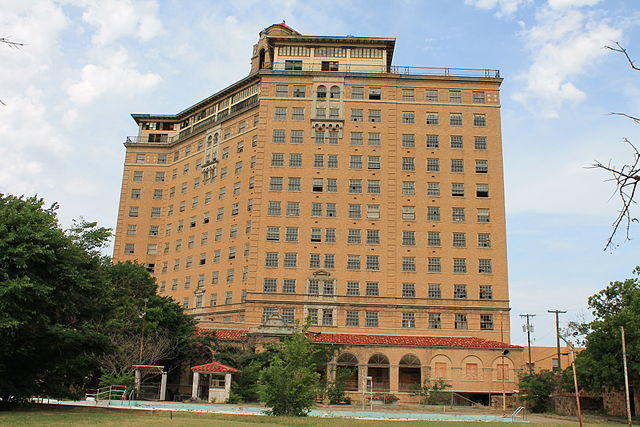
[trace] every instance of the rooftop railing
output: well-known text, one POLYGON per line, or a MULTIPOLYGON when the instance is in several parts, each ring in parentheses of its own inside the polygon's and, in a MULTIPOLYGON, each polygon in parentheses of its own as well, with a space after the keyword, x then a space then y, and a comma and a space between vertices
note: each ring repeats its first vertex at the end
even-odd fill
POLYGON ((342 62, 338 59, 319 62, 309 62, 294 60, 295 61, 277 62, 273 64, 273 70, 284 71, 300 71, 305 72, 314 71, 341 72, 391 74, 418 75, 431 76, 460 77, 500 78, 500 70, 493 69, 451 68, 429 67, 395 66, 387 67, 386 64, 379 63, 363 64, 351 64, 342 62))

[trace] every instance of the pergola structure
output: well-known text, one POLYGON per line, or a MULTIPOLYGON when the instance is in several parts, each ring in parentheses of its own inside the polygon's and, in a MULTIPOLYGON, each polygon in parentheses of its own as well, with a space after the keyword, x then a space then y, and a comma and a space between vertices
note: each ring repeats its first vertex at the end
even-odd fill
POLYGON ((207 364, 195 366, 190 369, 193 373, 192 396, 192 400, 202 400, 204 392, 200 390, 200 376, 208 376, 208 391, 206 398, 210 402, 224 402, 229 398, 232 374, 239 371, 234 368, 218 362, 212 362, 207 364))
POLYGON ((154 374, 161 375, 161 380, 158 400, 162 401, 166 400, 167 372, 164 371, 164 366, 154 365, 132 365, 135 370, 135 388, 140 396, 142 385, 142 378, 143 374, 154 374))

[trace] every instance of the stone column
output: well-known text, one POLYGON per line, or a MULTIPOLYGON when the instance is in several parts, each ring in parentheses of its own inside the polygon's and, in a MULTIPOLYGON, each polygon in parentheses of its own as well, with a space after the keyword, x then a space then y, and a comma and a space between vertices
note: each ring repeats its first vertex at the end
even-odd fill
POLYGON ((230 393, 230 389, 232 381, 232 374, 230 373, 226 373, 225 376, 225 392, 228 397, 230 393))
POLYGON ((199 377, 200 376, 199 372, 194 372, 193 375, 192 394, 192 399, 197 401, 198 397, 199 377))
POLYGON ((399 390, 399 367, 396 365, 389 365, 389 371, 390 389, 390 393, 397 393, 399 390))
POLYGON ((135 373, 135 388, 138 393, 140 393, 141 385, 141 373, 139 369, 140 368, 136 368, 135 373))

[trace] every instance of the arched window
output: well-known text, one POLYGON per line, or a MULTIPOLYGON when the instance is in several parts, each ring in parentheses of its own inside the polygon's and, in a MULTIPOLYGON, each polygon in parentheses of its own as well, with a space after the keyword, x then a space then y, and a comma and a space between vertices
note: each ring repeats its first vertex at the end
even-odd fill
POLYGON ((326 86, 322 85, 319 85, 317 88, 317 98, 326 98, 326 86))
POLYGON ((342 353, 338 358, 336 362, 336 374, 338 375, 342 373, 346 377, 344 383, 344 389, 348 391, 358 391, 359 387, 358 358, 350 353, 342 353))
POLYGON ((214 135, 213 140, 214 144, 217 144, 219 138, 219 134, 217 133, 215 134, 214 135))
POLYGON ((212 139, 213 139, 211 135, 210 134, 207 138, 207 147, 211 147, 212 143, 212 139))
POLYGON ((419 358, 412 354, 406 354, 401 359, 399 363, 399 391, 410 391, 415 390, 416 386, 420 386, 422 377, 421 372, 421 363, 419 358))
POLYGON ((330 91, 330 98, 335 99, 341 98, 340 97, 340 89, 339 87, 334 85, 335 86, 331 86, 330 91))
POLYGON ((353 354, 349 353, 342 353, 338 358, 336 364, 342 366, 357 366, 358 364, 358 359, 353 354))
POLYGON ((390 391, 390 385, 389 360, 386 356, 380 353, 374 353, 369 359, 367 369, 367 375, 372 378, 373 391, 378 392, 386 392, 390 391))
POLYGON ((369 365, 376 365, 380 366, 381 365, 388 366, 389 364, 389 359, 384 355, 380 353, 374 353, 370 358, 368 362, 369 365))

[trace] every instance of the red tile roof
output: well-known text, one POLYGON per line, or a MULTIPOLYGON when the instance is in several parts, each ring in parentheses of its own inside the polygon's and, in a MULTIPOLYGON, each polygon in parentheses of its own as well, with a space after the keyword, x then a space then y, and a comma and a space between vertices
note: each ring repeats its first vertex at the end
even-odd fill
POLYGON ((223 364, 218 362, 212 362, 207 364, 195 366, 190 369, 193 371, 201 371, 221 373, 236 373, 239 371, 232 367, 223 364))
MULTIPOLYGON (((308 335, 312 342, 318 343, 335 344, 366 345, 416 346, 421 347, 451 347, 474 348, 522 348, 521 346, 504 343, 498 341, 490 340, 474 337, 453 337, 419 336, 375 335, 326 333, 309 333, 308 335)), ((202 329, 199 331, 215 331, 217 336, 221 340, 247 340, 248 330, 218 329, 202 329)))

